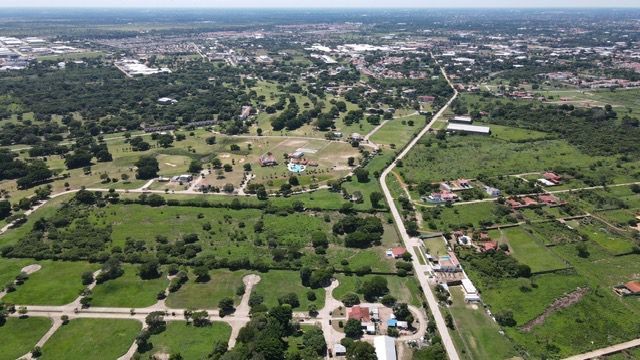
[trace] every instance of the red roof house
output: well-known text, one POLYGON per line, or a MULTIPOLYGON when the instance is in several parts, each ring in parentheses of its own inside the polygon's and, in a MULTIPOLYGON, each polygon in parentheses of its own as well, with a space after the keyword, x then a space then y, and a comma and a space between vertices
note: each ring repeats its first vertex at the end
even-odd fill
POLYGON ((407 252, 406 248, 402 247, 395 247, 391 249, 392 255, 393 253, 394 258, 400 258, 407 252))
POLYGON ((552 182, 556 184, 559 184, 561 181, 561 177, 557 174, 553 172, 545 172, 543 175, 543 177, 547 180, 552 182))
POLYGON ((369 308, 367 307, 362 307, 357 305, 352 307, 348 315, 348 319, 354 319, 358 320, 362 322, 369 322, 370 320, 370 315, 369 308))

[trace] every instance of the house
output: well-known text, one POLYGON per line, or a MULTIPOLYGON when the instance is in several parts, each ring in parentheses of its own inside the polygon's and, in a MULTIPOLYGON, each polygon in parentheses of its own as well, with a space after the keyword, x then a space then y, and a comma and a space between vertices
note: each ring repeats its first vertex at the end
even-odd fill
POLYGON ((376 331, 376 328, 375 323, 371 322, 363 322, 361 325, 362 329, 364 330, 366 334, 371 335, 375 335, 376 331))
POLYGON ((540 202, 546 205, 551 206, 555 206, 562 205, 566 204, 566 202, 561 200, 555 196, 551 194, 543 194, 538 196, 538 198, 540 202))
POLYGON ((395 259, 402 258, 405 253, 407 253, 407 252, 406 248, 402 247, 395 247, 391 249, 391 252, 393 256, 395 259))
POLYGON ((346 354, 346 347, 339 343, 335 343, 333 349, 334 355, 337 356, 345 356, 346 354))
POLYGON ((350 139, 356 141, 360 141, 364 139, 364 138, 361 134, 357 133, 352 133, 350 137, 350 139))
POLYGON ((537 182, 544 186, 552 186, 559 185, 555 183, 544 178, 539 178, 541 179, 537 179, 537 182))
POLYGON ((392 318, 388 320, 387 321, 387 327, 390 328, 397 327, 397 319, 393 318, 392 318))
POLYGON ((250 116, 252 109, 252 107, 250 106, 243 106, 241 109, 240 119, 244 120, 248 118, 250 116))
POLYGON ((409 327, 408 322, 406 321, 397 321, 396 323, 398 329, 408 329, 409 327))
POLYGON ((370 322, 371 317, 370 316, 369 308, 367 307, 362 307, 357 305, 352 307, 348 315, 348 319, 355 319, 360 321, 364 323, 370 322))
POLYGON ((524 206, 524 207, 528 207, 537 205, 539 203, 534 199, 532 198, 527 196, 522 199, 524 206))
POLYGON ((498 245, 497 241, 493 240, 489 240, 491 241, 486 241, 482 243, 481 244, 479 248, 480 252, 496 251, 498 249, 498 245))
POLYGON ((439 189, 445 191, 459 191, 463 190, 472 189, 473 187, 470 181, 466 179, 456 179, 458 180, 454 180, 441 183, 439 189))
POLYGON ((300 159, 304 156, 304 152, 300 151, 296 151, 292 153, 287 156, 291 159, 300 159))
POLYGON ((501 196, 501 192, 499 189, 484 185, 485 193, 489 195, 491 197, 497 197, 501 196))
POLYGON ((259 158, 259 163, 262 167, 271 166, 275 166, 278 164, 274 155, 270 152, 267 153, 259 158))
POLYGON ((379 310, 377 307, 373 307, 375 308, 372 308, 370 313, 373 321, 376 322, 380 320, 379 310))
POLYGON ((451 118, 450 117, 449 122, 453 123, 464 124, 472 124, 473 121, 471 117, 469 116, 455 116, 451 118))
POLYGON ((461 280, 461 284, 464 292, 464 298, 465 302, 470 303, 475 302, 479 302, 480 300, 477 290, 473 284, 468 278, 465 278, 461 280))
POLYGON ((506 204, 510 206, 513 209, 519 209, 523 207, 523 203, 522 205, 516 198, 510 198, 506 200, 506 204))
POLYGON ((435 271, 444 272, 458 272, 462 271, 459 261, 453 252, 448 252, 448 255, 444 255, 438 258, 438 264, 434 268, 435 271))
POLYGON ((447 191, 442 191, 438 193, 433 193, 430 195, 426 197, 422 197, 422 200, 428 203, 434 204, 451 203, 459 201, 459 197, 455 194, 451 192, 447 191))
POLYGON ((562 178, 557 174, 553 172, 548 171, 548 172, 543 173, 543 178, 548 181, 556 185, 560 184, 562 180, 562 178))
POLYGON ((636 280, 632 281, 630 281, 626 283, 615 287, 614 290, 618 295, 623 296, 629 296, 633 295, 636 296, 640 295, 640 281, 636 280))
POLYGON ((428 96, 424 95, 426 96, 418 96, 418 101, 424 103, 432 103, 435 101, 435 97, 433 96, 428 96))
POLYGON ((376 356, 378 360, 397 360, 396 350, 395 345, 395 341, 392 337, 388 336, 378 336, 374 338, 374 345, 376 356))
POLYGON ((172 98, 166 97, 162 97, 157 100, 159 104, 165 105, 177 103, 177 100, 176 100, 172 98))
POLYGON ((469 134, 473 134, 490 135, 491 133, 490 127, 484 126, 469 125, 465 124, 453 123, 448 123, 446 130, 449 132, 456 132, 469 134))
POLYGON ((193 180, 193 176, 190 174, 184 174, 176 176, 175 176, 170 180, 173 182, 179 182, 181 183, 190 182, 193 180))
POLYGON ((471 237, 470 237, 466 235, 461 235, 456 237, 457 239, 458 244, 463 246, 470 245, 471 243, 471 237))

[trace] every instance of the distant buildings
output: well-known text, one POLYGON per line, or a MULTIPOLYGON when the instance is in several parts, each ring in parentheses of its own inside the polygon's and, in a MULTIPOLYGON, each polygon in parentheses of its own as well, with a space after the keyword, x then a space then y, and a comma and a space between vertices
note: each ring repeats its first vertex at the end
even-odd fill
POLYGON ((130 77, 138 75, 142 75, 143 76, 161 73, 171 73, 171 70, 167 68, 154 68, 150 67, 143 63, 137 60, 131 59, 122 59, 114 63, 117 68, 130 77))
POLYGON ((278 164, 274 155, 270 152, 267 153, 259 158, 259 162, 260 166, 265 167, 271 166, 275 166, 278 164))
POLYGON ((471 117, 469 116, 455 116, 449 119, 450 124, 451 123, 468 124, 472 124, 473 121, 471 117))

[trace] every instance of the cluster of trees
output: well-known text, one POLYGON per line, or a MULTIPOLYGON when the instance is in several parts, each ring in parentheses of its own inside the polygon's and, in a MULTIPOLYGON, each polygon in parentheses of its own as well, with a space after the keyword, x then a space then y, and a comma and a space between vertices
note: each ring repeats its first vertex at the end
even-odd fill
POLYGON ((640 136, 640 125, 638 121, 627 116, 622 121, 618 121, 618 115, 611 106, 588 108, 579 108, 567 104, 559 105, 537 105, 533 103, 519 104, 511 102, 503 104, 496 102, 486 104, 486 110, 490 112, 490 122, 502 125, 519 127, 541 131, 556 133, 589 155, 613 155, 640 156, 640 150, 637 145, 637 140, 640 136))
POLYGON ((350 247, 364 248, 372 245, 373 244, 379 244, 384 230, 381 220, 377 216, 358 217, 353 215, 349 215, 336 222, 333 226, 333 231, 335 234, 342 235, 346 234, 345 239, 344 237, 345 246, 350 247))
POLYGON ((9 150, 2 149, 0 152, 0 180, 17 179, 17 186, 22 189, 29 188, 48 180, 53 174, 46 164, 42 161, 36 160, 30 162, 26 162, 18 159, 17 153, 14 153, 9 150))
POLYGON ((500 248, 498 250, 479 253, 469 250, 459 252, 459 258, 467 263, 480 275, 489 282, 494 279, 509 278, 515 278, 522 277, 527 278, 532 275, 531 269, 528 265, 520 263, 513 257, 506 254, 504 249, 500 248))

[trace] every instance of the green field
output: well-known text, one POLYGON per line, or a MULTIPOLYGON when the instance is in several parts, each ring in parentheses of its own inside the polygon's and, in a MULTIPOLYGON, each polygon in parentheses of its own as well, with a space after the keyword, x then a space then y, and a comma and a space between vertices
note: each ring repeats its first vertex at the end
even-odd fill
POLYGON ((24 259, 0 259, 0 287, 3 287, 13 281, 14 281, 15 277, 20 274, 22 268, 35 262, 34 260, 24 259))
POLYGON ((14 292, 7 294, 2 301, 15 304, 34 305, 62 305, 70 303, 78 297, 80 292, 84 287, 81 281, 82 272, 98 270, 98 264, 91 264, 83 262, 41 261, 32 261, 42 266, 42 269, 30 275, 29 279, 14 292))
POLYGON ((454 287, 451 291, 453 304, 448 308, 455 320, 456 330, 454 333, 454 340, 456 343, 456 347, 463 359, 505 359, 513 357, 517 354, 510 340, 503 335, 499 334, 500 327, 484 312, 483 307, 469 305, 464 302, 464 295, 460 287, 454 287))
POLYGON ((174 354, 178 353, 186 360, 196 360, 207 359, 207 355, 211 352, 215 343, 220 342, 226 343, 231 333, 231 328, 228 324, 221 322, 214 322, 209 326, 201 327, 197 327, 190 325, 183 321, 171 321, 167 323, 166 330, 159 334, 152 335, 149 342, 153 347, 144 353, 155 354, 174 354))
POLYGON ((7 319, 5 324, 0 327, 0 338, 2 342, 2 351, 0 351, 0 360, 14 360, 31 351, 41 337, 48 331, 51 326, 51 320, 46 318, 36 317, 30 317, 25 319, 11 318, 7 319))
POLYGON ((293 309, 297 311, 306 311, 310 304, 315 304, 319 310, 324 306, 325 294, 325 289, 311 289, 303 286, 301 282, 299 272, 295 271, 272 270, 268 272, 259 274, 262 280, 254 288, 254 292, 263 296, 265 305, 269 308, 278 305, 278 298, 289 293, 293 293, 297 294, 300 304, 299 308, 293 309), (312 291, 316 294, 316 301, 309 301, 307 298, 307 292, 312 291))
POLYGON ((505 216, 501 216, 498 212, 498 204, 491 202, 483 202, 479 203, 467 204, 449 207, 445 206, 440 206, 441 213, 437 214, 436 210, 432 207, 421 206, 417 208, 422 210, 424 220, 423 225, 427 227, 424 231, 430 231, 434 230, 445 231, 455 230, 461 228, 478 228, 482 227, 481 223, 496 224, 506 224, 515 222, 515 219, 505 216))
POLYGON ((74 319, 56 331, 43 347, 41 359, 45 360, 49 359, 54 360, 60 359, 75 360, 96 359, 113 360, 126 353, 143 325, 136 320, 90 319, 74 319))
POLYGON ((210 271, 210 280, 206 282, 196 282, 193 274, 189 274, 189 280, 176 292, 170 293, 165 303, 170 307, 175 308, 204 309, 214 309, 218 308, 218 304, 221 299, 227 297, 233 298, 237 305, 242 297, 236 295, 236 289, 243 284, 242 278, 249 273, 246 271, 231 271, 220 269, 210 271))
POLYGON ((511 251, 511 255, 515 257, 518 261, 530 266, 533 272, 546 271, 565 268, 568 266, 562 260, 549 251, 546 247, 530 234, 529 229, 523 226, 512 227, 501 230, 503 236, 500 240, 500 243, 504 242, 508 243, 511 251))
MULTIPOLYGON (((417 281, 414 277, 384 276, 387 281, 390 292, 399 302, 404 302, 421 308, 422 302, 422 295, 417 281)), ((345 294, 350 292, 357 293, 361 283, 367 279, 375 275, 356 276, 354 275, 348 276, 341 274, 335 276, 340 284, 337 288, 333 290, 333 296, 339 300, 343 298, 345 294)), ((361 293, 360 295, 361 301, 364 301, 361 293)))
POLYGON ((164 274, 159 278, 156 279, 142 280, 137 273, 137 266, 125 265, 124 268, 125 272, 121 277, 107 281, 96 286, 93 291, 93 298, 92 305, 100 307, 124 307, 135 308, 151 306, 157 302, 156 296, 161 291, 165 290, 169 282, 164 274))

